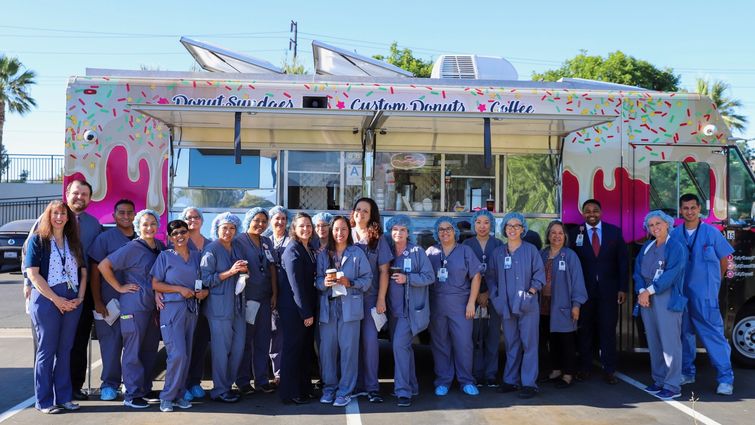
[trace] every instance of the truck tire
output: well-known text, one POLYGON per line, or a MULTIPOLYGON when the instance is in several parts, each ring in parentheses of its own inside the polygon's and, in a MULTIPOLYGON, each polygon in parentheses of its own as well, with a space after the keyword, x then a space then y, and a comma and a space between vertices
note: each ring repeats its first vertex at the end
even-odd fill
POLYGON ((742 308, 738 315, 737 320, 732 331, 731 341, 732 349, 732 357, 737 363, 744 367, 755 368, 755 304, 748 304, 742 308))

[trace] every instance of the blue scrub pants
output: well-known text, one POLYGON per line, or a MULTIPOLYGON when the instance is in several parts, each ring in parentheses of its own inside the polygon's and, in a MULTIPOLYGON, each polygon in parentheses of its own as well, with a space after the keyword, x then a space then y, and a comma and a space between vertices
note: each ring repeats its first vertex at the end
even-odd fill
POLYGON ((498 373, 499 351, 501 332, 501 321, 500 316, 495 310, 491 302, 489 302, 487 308, 490 317, 486 319, 475 319, 473 325, 474 350, 473 367, 473 374, 479 383, 488 380, 496 380, 498 373))
POLYGON ((378 371, 379 369, 379 345, 378 332, 374 320, 372 316, 371 309, 376 306, 377 297, 364 298, 364 317, 361 322, 360 337, 359 370, 356 383, 356 388, 360 391, 375 392, 379 391, 378 371))
POLYGON ((413 337, 408 318, 404 317, 392 317, 390 321, 394 361, 394 392, 397 397, 405 397, 410 398, 419 394, 419 388, 417 380, 412 342, 413 337))
POLYGON ((196 385, 200 385, 203 378, 205 364, 207 353, 210 343, 210 332, 209 325, 206 315, 200 310, 195 328, 192 342, 190 363, 188 373, 186 385, 187 389, 196 385))
MULTIPOLYGON (((82 309, 81 304, 76 310, 62 314, 54 304, 34 288, 31 293, 30 306, 31 319, 38 341, 34 371, 34 382, 36 401, 35 405, 37 409, 42 409, 72 401, 72 389, 70 365, 70 355, 82 309)), ((51 287, 54 293, 69 300, 77 297, 77 292, 68 289, 66 284, 59 284, 51 287)))
POLYGON ((124 400, 130 400, 147 395, 152 390, 152 382, 160 338, 160 329, 156 322, 157 318, 154 311, 139 311, 131 313, 129 318, 124 318, 125 313, 119 318, 123 340, 123 348, 122 365, 123 379, 126 391, 124 395, 124 400))
POLYGON ((682 320, 682 342, 683 346, 682 365, 682 375, 694 377, 696 373, 695 363, 696 353, 696 342, 695 335, 700 338, 707 352, 711 363, 717 371, 717 382, 733 384, 734 378, 731 362, 731 350, 729 344, 724 336, 724 326, 717 300, 708 300, 690 296, 682 320))
POLYGON ((161 400, 173 401, 184 395, 188 372, 194 329, 196 325, 197 315, 187 308, 188 303, 195 303, 194 299, 185 301, 167 302, 160 315, 160 329, 167 354, 165 381, 164 387, 160 395, 161 400))
POLYGON ((275 378, 280 380, 280 373, 282 357, 281 354, 283 343, 283 336, 280 330, 281 323, 280 322, 280 316, 277 310, 272 312, 271 325, 275 328, 271 333, 271 341, 269 351, 269 355, 272 365, 272 371, 275 378))
POLYGON ((469 384, 475 385, 475 380, 472 374, 473 350, 473 342, 472 337, 473 321, 465 318, 467 298, 440 296, 435 295, 431 301, 431 315, 429 329, 431 340, 431 347, 434 363, 434 370, 436 377, 433 384, 437 387, 441 385, 451 387, 455 373, 457 380, 462 387, 469 384))
POLYGON ((538 311, 528 313, 502 320, 503 331, 506 350, 506 359, 502 381, 506 384, 533 387, 537 388, 536 382, 538 375, 538 363, 539 321, 540 316, 538 311))
POLYGON ((360 320, 344 321, 342 315, 342 297, 337 298, 329 301, 329 319, 328 323, 319 322, 320 341, 319 352, 321 374, 323 382, 323 395, 329 394, 339 396, 351 395, 355 387, 357 378, 359 353, 360 320))
POLYGON ((678 393, 681 389, 682 353, 681 334, 682 312, 675 312, 667 309, 668 302, 671 296, 671 290, 662 293, 653 295, 650 300, 650 308, 640 308, 641 317, 645 328, 650 356, 652 382, 657 386, 678 393))
POLYGON ((271 339, 271 306, 269 300, 266 301, 262 301, 256 316, 254 325, 247 323, 244 347, 244 352, 236 381, 236 385, 240 388, 245 385, 249 385, 253 375, 256 388, 269 383, 268 374, 268 366, 269 362, 268 358, 271 339))
POLYGON ((243 313, 235 312, 233 318, 225 320, 208 318, 211 336, 212 369, 213 387, 210 397, 215 398, 230 391, 239 369, 243 355, 246 329, 246 322, 243 313))
POLYGON ((117 391, 120 387, 122 379, 121 357, 123 349, 123 343, 121 330, 120 319, 114 322, 112 326, 107 324, 106 320, 94 320, 95 331, 99 342, 102 363, 101 382, 102 380, 101 389, 108 387, 117 391))

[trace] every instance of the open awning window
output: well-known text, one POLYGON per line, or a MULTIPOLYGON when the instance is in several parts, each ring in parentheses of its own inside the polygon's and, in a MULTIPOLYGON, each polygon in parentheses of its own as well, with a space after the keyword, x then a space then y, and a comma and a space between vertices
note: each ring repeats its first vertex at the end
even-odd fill
POLYGON ((358 76, 387 77, 413 77, 412 73, 385 62, 342 49, 314 40, 312 43, 315 71, 317 75, 358 76))
POLYGON ((185 37, 181 37, 180 41, 203 69, 213 72, 261 74, 284 74, 283 70, 264 60, 244 55, 204 42, 202 42, 185 37))

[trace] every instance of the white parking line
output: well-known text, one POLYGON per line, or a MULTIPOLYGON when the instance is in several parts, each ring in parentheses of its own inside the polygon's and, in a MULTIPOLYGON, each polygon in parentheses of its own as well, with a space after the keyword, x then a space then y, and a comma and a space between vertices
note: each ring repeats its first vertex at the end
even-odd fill
POLYGON ((351 402, 345 407, 346 421, 347 425, 362 425, 358 398, 352 398, 351 402))
MULTIPOLYGON (((698 412, 675 400, 662 400, 662 401, 693 418, 695 421, 706 425, 721 425, 720 423, 698 412)), ((645 385, 622 373, 616 371, 615 376, 625 382, 644 392, 645 385)))
MULTIPOLYGON (((35 396, 32 396, 27 399, 21 402, 7 410, 0 415, 0 423, 4 422, 23 410, 33 405, 36 400, 35 396)), ((100 359, 91 365, 92 370, 96 369, 102 365, 102 360, 100 359)))

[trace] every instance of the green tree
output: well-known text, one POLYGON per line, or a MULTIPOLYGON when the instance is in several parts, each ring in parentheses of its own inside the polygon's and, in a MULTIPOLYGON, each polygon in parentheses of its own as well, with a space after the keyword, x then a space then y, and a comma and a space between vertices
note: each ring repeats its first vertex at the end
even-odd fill
POLYGON ((581 50, 580 54, 571 59, 565 61, 560 68, 532 74, 532 81, 556 81, 562 78, 582 78, 641 87, 648 89, 662 91, 677 91, 679 87, 680 77, 674 74, 672 69, 668 68, 660 69, 645 61, 626 55, 620 51, 611 52, 606 59, 601 56, 588 56, 586 50, 581 50))
POLYGON ((384 61, 388 63, 413 73, 415 77, 424 78, 429 78, 431 74, 433 63, 432 61, 426 61, 415 57, 410 49, 406 48, 399 50, 397 42, 393 42, 390 47, 390 52, 389 56, 378 55, 374 55, 373 58, 384 61))
POLYGON ((743 106, 740 100, 727 97, 726 91, 730 88, 728 84, 719 80, 709 81, 704 79, 698 78, 696 82, 696 92, 710 98, 727 126, 731 129, 741 132, 745 129, 748 119, 744 116, 737 113, 737 110, 743 106))
MULTIPOLYGON (((18 59, 1 55, 0 58, 0 152, 4 153, 3 142, 3 131, 5 120, 6 105, 9 112, 23 115, 36 105, 35 100, 30 96, 29 91, 32 85, 37 83, 33 80, 36 76, 35 72, 28 70, 23 70, 23 66, 18 59)), ((0 167, 0 172, 4 169, 0 167)))
POLYGON ((293 75, 302 75, 307 73, 306 68, 294 57, 291 62, 284 60, 281 67, 286 74, 293 75))
POLYGON ((9 166, 10 162, 5 146, 0 146, 0 178, 5 174, 6 170, 9 166))

